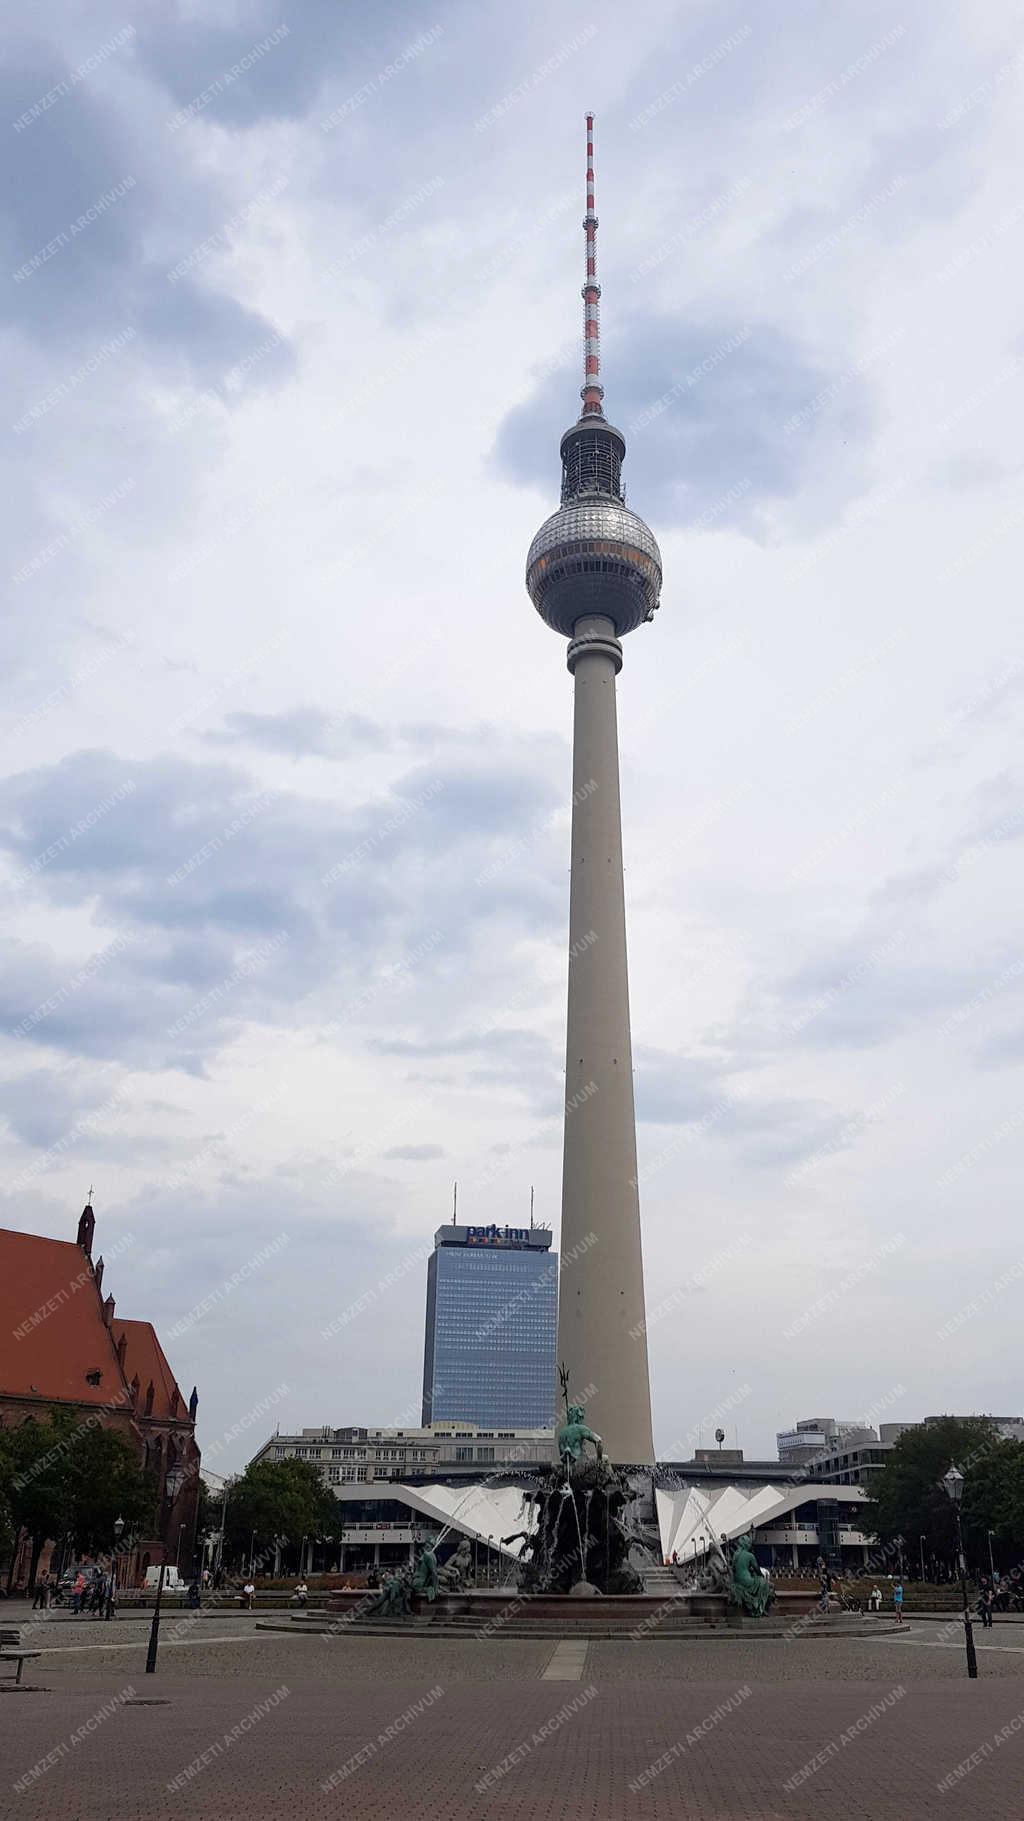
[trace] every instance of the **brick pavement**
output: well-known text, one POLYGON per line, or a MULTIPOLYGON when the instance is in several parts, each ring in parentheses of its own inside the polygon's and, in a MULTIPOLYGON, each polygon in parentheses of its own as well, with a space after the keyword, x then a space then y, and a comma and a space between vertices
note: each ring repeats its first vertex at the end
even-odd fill
POLYGON ((112 1816, 212 1821, 311 1821, 354 1814, 361 1821, 449 1821, 490 1812, 506 1821, 661 1821, 810 1821, 834 1813, 867 1821, 926 1821, 970 1811, 973 1821, 1009 1821, 1024 1809, 1024 1672, 986 1676, 976 1683, 931 1672, 949 1653, 896 1647, 866 1645, 872 1678, 852 1679, 854 1640, 839 1653, 798 1655, 782 1646, 705 1647, 703 1679, 686 1679, 695 1666, 691 1646, 592 1645, 579 1682, 541 1681, 551 1645, 343 1639, 338 1645, 257 1633, 250 1642, 165 1652, 156 1677, 143 1675, 143 1639, 129 1651, 70 1649, 45 1659, 32 1678, 49 1693, 0 1696, 0 1731, 5 1735, 0 1811, 34 1821, 109 1821, 112 1816), (978 1759, 946 1793, 935 1785, 974 1755, 978 1759), (167 1705, 126 1706, 126 1691, 167 1705))
MULTIPOLYGON (((317 1637, 258 1631, 254 1620, 238 1615, 230 1625, 165 1625, 161 1635, 160 1672, 213 1681, 239 1676, 273 1682, 294 1671, 297 1651, 306 1679, 336 1682, 530 1679, 541 1674, 555 1647, 551 1641, 501 1637, 482 1641, 437 1636, 402 1640, 365 1636, 317 1637)), ((721 1634, 677 1643, 648 1636, 644 1641, 592 1641, 587 1656, 588 1671, 613 1681, 715 1681, 733 1675, 771 1682, 804 1682, 823 1674, 829 1681, 916 1680, 964 1680, 963 1646, 958 1630, 950 1639, 941 1628, 908 1624, 905 1636, 893 1633, 883 1638, 760 1640, 749 1632, 740 1637, 721 1634)), ((60 1625, 31 1640, 47 1653, 41 1661, 48 1680, 56 1668, 63 1675, 126 1674, 144 1660, 148 1627, 132 1622, 99 1626, 60 1625)), ((991 1645, 978 1643, 982 1678, 1024 1677, 1024 1636, 1014 1645, 1008 1632, 991 1645)))

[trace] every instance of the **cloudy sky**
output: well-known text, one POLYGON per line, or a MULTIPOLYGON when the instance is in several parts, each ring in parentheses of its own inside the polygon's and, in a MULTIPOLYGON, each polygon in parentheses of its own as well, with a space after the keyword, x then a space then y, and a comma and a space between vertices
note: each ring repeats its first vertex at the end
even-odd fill
POLYGON ((675 1455, 721 1424, 753 1455, 799 1415, 906 1419, 944 1410, 1019 1413, 1022 992, 1021 492, 1024 367, 1019 18, 1008 0, 875 2, 594 4, 583 26, 541 4, 208 0, 170 5, 42 0, 5 27, 3 276, 5 585, 0 786, 2 1221, 69 1238, 89 1185, 120 1311, 155 1320, 186 1393, 195 1380, 209 1465, 238 1466, 274 1427, 418 1418, 426 1255, 458 1179, 460 1213, 483 1222, 558 1218, 572 691, 561 645, 531 610, 522 582, 528 540, 557 502, 558 437, 578 410, 584 109, 595 109, 607 411, 627 434, 627 494, 661 540, 663 611, 628 642, 619 698, 636 1081, 657 1444, 675 1455))

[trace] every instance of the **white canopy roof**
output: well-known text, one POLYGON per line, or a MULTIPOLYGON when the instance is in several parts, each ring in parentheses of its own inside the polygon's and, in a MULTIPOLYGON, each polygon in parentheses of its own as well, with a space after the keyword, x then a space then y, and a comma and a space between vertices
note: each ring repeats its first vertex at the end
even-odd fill
POLYGON ((865 1495, 859 1487, 805 1481, 797 1487, 754 1482, 746 1484, 731 1484, 710 1488, 687 1483, 671 1490, 656 1489, 656 1503, 663 1558, 669 1559, 674 1551, 680 1560, 703 1554, 707 1544, 700 1537, 735 1538, 754 1526, 761 1527, 777 1522, 803 1504, 822 1498, 855 1505, 862 1502, 865 1495))
MULTIPOLYGON (((467 1485, 436 1483, 413 1487, 400 1482, 389 1482, 385 1485, 374 1483, 372 1491, 364 1483, 331 1488, 342 1503, 378 1498, 393 1499, 430 1518, 471 1538, 500 1549, 499 1539, 519 1531, 531 1531, 535 1523, 534 1507, 525 1500, 523 1490, 515 1486, 497 1486, 484 1481, 467 1485)), ((520 1539, 500 1551, 509 1557, 518 1557, 523 1545, 520 1539)))

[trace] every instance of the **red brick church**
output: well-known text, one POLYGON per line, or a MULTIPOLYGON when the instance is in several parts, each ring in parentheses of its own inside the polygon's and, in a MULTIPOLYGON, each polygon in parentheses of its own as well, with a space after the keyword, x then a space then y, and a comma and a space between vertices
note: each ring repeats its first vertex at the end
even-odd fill
MULTIPOLYGON (((95 1213, 87 1203, 80 1218, 75 1243, 0 1228, 0 1427, 44 1419, 55 1405, 122 1432, 136 1448, 140 1464, 153 1471, 158 1485, 157 1535, 139 1540, 125 1578, 141 1577, 149 1565, 179 1562, 184 1573, 192 1565, 200 1458, 195 1438, 196 1390, 186 1403, 151 1323, 117 1316, 114 1294, 103 1295, 104 1259, 92 1260, 95 1213)), ((14 1564, 13 1585, 25 1584, 30 1549, 25 1541, 14 1564)))

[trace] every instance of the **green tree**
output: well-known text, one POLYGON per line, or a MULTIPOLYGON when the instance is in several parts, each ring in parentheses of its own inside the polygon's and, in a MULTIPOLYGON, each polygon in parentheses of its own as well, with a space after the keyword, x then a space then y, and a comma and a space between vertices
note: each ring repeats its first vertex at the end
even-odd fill
POLYGON ((229 1487, 226 1525, 228 1546, 233 1554, 248 1557, 251 1541, 257 1551, 270 1552, 279 1537, 296 1547, 303 1537, 320 1537, 337 1532, 338 1523, 338 1503, 322 1482, 315 1464, 295 1459, 253 1462, 229 1487))
POLYGON ((994 1554, 1009 1565, 1019 1560, 1024 1544, 1024 1447, 1019 1442, 999 1439, 972 1468, 966 1477, 963 1502, 963 1524, 974 1551, 983 1560, 987 1557, 988 1531, 994 1532, 994 1554))
POLYGON ((156 1488, 152 1476, 140 1467, 131 1442, 119 1431, 99 1426, 93 1419, 79 1419, 70 1410, 54 1408, 45 1422, 27 1422, 4 1437, 6 1494, 16 1537, 26 1532, 31 1540, 29 1589, 34 1587, 39 1557, 46 1542, 69 1539, 79 1550, 108 1551, 113 1546, 113 1524, 120 1515, 129 1529, 146 1529, 152 1524, 156 1488))
POLYGON ((150 1533, 155 1522, 156 1482, 152 1473, 141 1467, 135 1450, 122 1432, 97 1426, 79 1435, 67 1454, 70 1510, 69 1531, 78 1548, 94 1553, 107 1553, 113 1545, 113 1526, 118 1517, 124 1520, 126 1535, 150 1533))
POLYGON ((15 1547, 25 1533, 30 1539, 29 1589, 33 1589, 40 1552, 48 1539, 58 1540, 68 1532, 70 1508, 65 1459, 75 1420, 70 1413, 53 1411, 48 1422, 28 1421, 9 1433, 5 1448, 8 1466, 8 1499, 15 1532, 15 1547))
POLYGON ((858 1523, 865 1533, 890 1546, 904 1539, 906 1564, 909 1569, 916 1558, 920 1536, 925 1538, 925 1553, 950 1562, 956 1551, 956 1526, 952 1505, 942 1485, 942 1478, 954 1461, 965 1476, 964 1516, 971 1510, 967 1495, 998 1440, 988 1417, 942 1417, 903 1432, 882 1467, 870 1477, 870 1497, 859 1510, 858 1523))
POLYGON ((10 1594, 17 1545, 20 1535, 20 1528, 14 1517, 12 1501, 12 1482, 15 1470, 13 1437, 15 1432, 5 1428, 0 1428, 0 1560, 8 1564, 7 1590, 10 1594))

